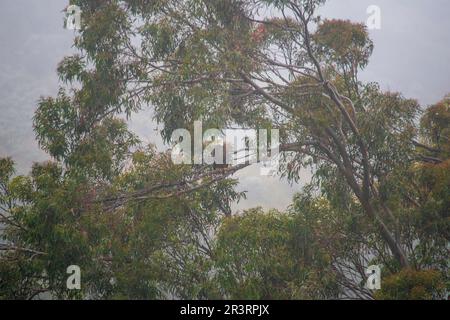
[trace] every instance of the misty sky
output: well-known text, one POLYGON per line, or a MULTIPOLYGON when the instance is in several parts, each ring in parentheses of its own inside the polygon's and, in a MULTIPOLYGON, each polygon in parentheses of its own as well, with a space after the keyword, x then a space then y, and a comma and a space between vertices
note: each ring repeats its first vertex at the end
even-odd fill
MULTIPOLYGON (((74 32, 63 29, 63 9, 69 1, 59 0, 0 0, 0 157, 11 155, 18 165, 19 173, 27 173, 33 161, 41 161, 47 158, 36 144, 32 128, 32 119, 38 97, 53 95, 57 92, 58 84, 56 66, 61 59, 72 52, 71 48, 74 32)), ((343 18, 363 22, 367 19, 366 9, 370 5, 378 5, 381 9, 381 30, 370 31, 375 44, 375 50, 369 65, 362 75, 362 80, 379 82, 384 90, 399 91, 409 98, 417 98, 422 105, 434 103, 450 92, 450 18, 450 0, 330 0, 321 11, 321 15, 326 17, 343 18)), ((238 174, 241 182, 240 189, 248 191, 248 199, 240 204, 237 208, 241 209, 260 205, 264 207, 284 209, 291 201, 293 193, 299 191, 300 185, 292 186, 275 178, 259 177, 257 168, 253 166, 238 174)), ((147 142, 155 142, 160 145, 150 113, 144 112, 132 117, 132 126, 147 142)))

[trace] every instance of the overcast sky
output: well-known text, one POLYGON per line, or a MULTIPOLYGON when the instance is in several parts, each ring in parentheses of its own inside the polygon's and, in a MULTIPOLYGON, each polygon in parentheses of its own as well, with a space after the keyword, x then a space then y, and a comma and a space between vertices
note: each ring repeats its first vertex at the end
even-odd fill
MULTIPOLYGON (((0 0, 0 157, 8 155, 14 158, 18 165, 20 173, 27 173, 33 161, 41 161, 46 159, 46 155, 38 149, 32 129, 32 118, 39 96, 55 95, 58 85, 56 70, 57 63, 66 55, 70 54, 74 32, 63 29, 63 9, 69 1, 55 0, 0 0)), ((363 22, 367 20, 366 10, 369 5, 378 5, 381 10, 381 30, 371 30, 371 36, 375 44, 375 50, 369 65, 363 74, 363 80, 379 82, 384 90, 401 91, 406 97, 418 99, 423 105, 434 103, 450 92, 450 18, 450 0, 329 0, 320 13, 326 17, 343 18, 363 22)), ((239 174, 241 184, 240 189, 248 191, 249 198, 236 208, 242 209, 259 205, 264 207, 284 209, 291 201, 293 194, 299 190, 300 186, 292 186, 275 178, 261 178, 256 167, 252 167, 239 174)), ((132 127, 147 141, 160 142, 159 138, 155 136, 155 125, 151 123, 151 116, 146 112, 133 117, 132 127)))

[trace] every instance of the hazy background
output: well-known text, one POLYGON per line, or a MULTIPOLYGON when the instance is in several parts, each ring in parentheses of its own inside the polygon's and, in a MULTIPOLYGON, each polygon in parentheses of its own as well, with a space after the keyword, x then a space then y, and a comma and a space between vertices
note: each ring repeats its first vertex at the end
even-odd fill
MULTIPOLYGON (((32 162, 46 160, 47 155, 38 149, 32 128, 32 119, 38 97, 53 95, 57 92, 58 84, 56 66, 61 59, 72 52, 73 31, 63 29, 63 10, 69 2, 60 0, 0 0, 0 156, 11 156, 17 163, 19 173, 28 173, 32 162)), ((371 36, 375 44, 375 50, 369 65, 362 75, 362 80, 379 82, 384 90, 401 91, 406 97, 418 99, 424 106, 440 100, 445 94, 450 92, 450 18, 450 0, 330 0, 320 12, 324 17, 344 18, 365 23, 368 17, 366 10, 369 5, 378 5, 381 9, 381 30, 371 30, 371 36)), ((299 191, 300 185, 291 186, 277 178, 261 177, 257 167, 253 166, 238 174, 241 183, 239 189, 248 191, 248 199, 240 203, 236 208, 241 209, 260 205, 266 208, 284 209, 291 201, 293 193, 299 191)), ((162 147, 149 112, 144 112, 133 116, 131 126, 147 141, 151 141, 162 147)))

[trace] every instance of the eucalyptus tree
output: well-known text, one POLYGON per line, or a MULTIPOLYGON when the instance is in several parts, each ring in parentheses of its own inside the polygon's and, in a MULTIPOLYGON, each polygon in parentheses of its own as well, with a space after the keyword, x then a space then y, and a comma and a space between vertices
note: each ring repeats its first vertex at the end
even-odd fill
POLYGON ((154 107, 156 119, 163 125, 162 136, 168 141, 174 129, 191 127, 194 120, 202 119, 205 127, 224 128, 231 124, 256 128, 279 128, 282 133, 282 151, 287 155, 280 171, 295 181, 298 177, 300 167, 313 164, 319 174, 325 170, 344 179, 348 194, 356 197, 369 222, 373 224, 401 267, 409 267, 408 258, 398 236, 400 226, 387 202, 379 193, 386 173, 408 162, 413 146, 409 141, 415 136, 414 123, 419 107, 416 101, 404 99, 400 94, 380 92, 376 84, 359 82, 358 72, 367 65, 373 46, 364 25, 341 20, 320 20, 316 9, 326 1, 316 0, 231 0, 131 1, 74 1, 83 11, 83 26, 74 43, 79 52, 61 63, 58 70, 63 81, 83 84, 80 89, 75 89, 70 99, 76 112, 77 132, 60 138, 47 133, 39 135, 49 149, 56 148, 61 139, 70 140, 89 131, 107 115, 122 113, 130 114, 147 105, 154 107))
MULTIPOLYGON (((42 284, 62 283, 61 265, 66 263, 65 252, 80 252, 74 256, 97 261, 90 270, 92 284, 85 293, 102 297, 270 297, 300 297, 298 289, 307 287, 311 297, 336 297, 341 291, 332 281, 366 299, 372 296, 348 276, 348 268, 359 268, 351 276, 363 273, 362 267, 371 262, 381 261, 392 274, 409 267, 445 270, 442 264, 448 229, 445 202, 448 190, 434 174, 440 170, 446 173, 448 133, 445 117, 438 116, 442 110, 448 113, 447 99, 423 118, 422 127, 417 126, 421 109, 415 100, 405 99, 401 94, 381 91, 377 84, 360 82, 359 73, 369 62, 374 47, 363 24, 340 20, 322 20, 316 13, 325 0, 73 0, 82 10, 82 25, 74 40, 75 54, 63 59, 57 70, 62 84, 56 97, 41 98, 33 121, 38 141, 56 163, 35 166, 31 176, 13 179, 11 161, 3 160, 1 204, 6 204, 4 220, 9 220, 7 255, 1 265, 10 277, 4 296, 12 295, 8 288, 22 281, 12 261, 19 260, 36 264, 31 283, 22 283, 24 296, 30 297, 51 286, 42 284), (295 201, 291 210, 296 219, 261 214, 260 220, 251 211, 247 217, 217 218, 222 213, 229 213, 229 203, 244 196, 233 190, 236 182, 225 178, 246 165, 216 170, 210 166, 178 166, 171 164, 168 155, 144 149, 122 119, 144 108, 152 108, 163 138, 169 143, 173 131, 180 128, 192 129, 194 121, 202 119, 204 128, 222 129, 232 126, 280 130, 282 156, 279 173, 292 181, 299 181, 301 168, 310 167, 314 174, 313 183, 295 201), (286 265, 258 265, 259 257, 254 255, 247 269, 239 269, 239 248, 244 243, 253 254, 263 239, 269 239, 265 248, 273 253, 273 263, 286 258, 286 265), (265 238, 256 230, 251 230, 247 237, 230 238, 234 228, 246 231, 253 222, 265 231, 272 222, 281 227, 265 238), (324 238, 321 219, 345 233, 324 238), (431 193, 425 183, 419 188, 410 187, 421 177, 427 180, 427 171, 436 191, 431 193), (54 242, 41 239, 42 234, 39 230, 69 246, 55 247, 56 256, 52 256, 54 242), (311 238, 318 255, 311 255, 301 237, 311 238), (434 228, 419 223, 430 211, 434 217, 434 228), (313 283, 314 275, 332 272, 337 276, 313 283), (231 284, 242 283, 242 279, 250 279, 241 292, 233 290, 231 284), (300 263, 313 275, 309 278, 292 264, 300 263), (433 164, 432 170, 414 170, 425 164, 433 164), (295 257, 295 246, 301 246, 304 254, 295 257), (263 273, 267 282, 251 275, 263 273), (54 270, 52 257, 61 262, 54 270), (307 282, 300 285, 294 281, 301 278, 307 282), (266 272, 281 272, 278 278, 266 272), (15 215, 11 211, 28 213, 15 215)), ((57 296, 69 293, 54 291, 57 296)))

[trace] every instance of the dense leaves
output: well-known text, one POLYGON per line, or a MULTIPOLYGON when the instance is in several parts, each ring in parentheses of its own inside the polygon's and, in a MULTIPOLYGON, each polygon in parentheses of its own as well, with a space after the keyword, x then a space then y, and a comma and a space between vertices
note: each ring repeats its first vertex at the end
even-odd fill
POLYGON ((62 61, 57 70, 62 84, 56 97, 41 97, 34 119, 37 141, 53 160, 34 165, 28 176, 15 176, 12 159, 0 159, 0 220, 3 228, 0 261, 0 298, 108 298, 125 299, 181 298, 298 299, 357 298, 361 299, 444 298, 448 285, 448 265, 450 177, 449 97, 427 109, 395 92, 383 92, 376 83, 361 83, 357 73, 368 64, 374 46, 363 24, 340 20, 321 20, 316 13, 323 0, 168 0, 164 1, 120 0, 97 1, 77 0, 71 3, 81 6, 83 24, 73 44, 78 52, 62 61), (229 178, 239 167, 216 168, 205 165, 173 165, 169 151, 162 153, 142 143, 128 127, 125 119, 143 108, 151 108, 167 143, 174 129, 185 128, 192 131, 194 121, 203 120, 203 129, 233 127, 279 128, 281 157, 279 174, 294 182, 300 180, 302 168, 309 167, 314 175, 284 212, 254 209, 232 215, 232 205, 246 195, 235 191, 237 181, 229 178), (382 265, 384 289, 376 294, 365 287, 367 266, 382 265), (82 290, 74 291, 66 289, 66 267, 75 264, 82 268, 82 290))

